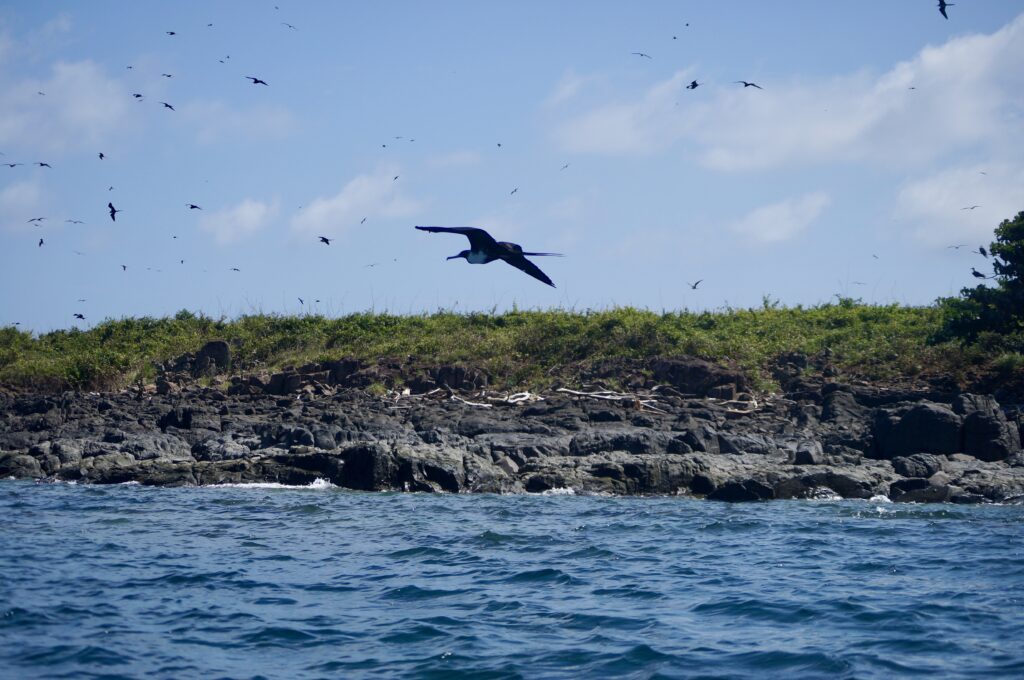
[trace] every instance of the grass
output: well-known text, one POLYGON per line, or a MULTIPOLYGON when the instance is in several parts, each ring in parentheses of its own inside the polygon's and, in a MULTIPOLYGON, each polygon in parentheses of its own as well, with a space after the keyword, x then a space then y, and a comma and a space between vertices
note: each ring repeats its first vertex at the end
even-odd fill
MULTIPOLYGON (((771 369, 779 356, 792 351, 812 356, 829 349, 832 363, 843 375, 885 380, 939 371, 955 374, 990 360, 984 351, 952 344, 928 345, 928 339, 941 325, 942 313, 939 307, 872 306, 848 300, 812 307, 783 308, 766 299, 762 308, 701 312, 658 313, 626 307, 602 311, 512 311, 500 314, 439 312, 419 315, 357 313, 341 317, 253 315, 232 319, 215 319, 182 311, 172 318, 132 318, 108 320, 88 330, 56 331, 37 336, 11 328, 0 329, 0 384, 39 388, 110 389, 155 377, 155 364, 196 350, 209 340, 222 339, 231 343, 233 370, 272 370, 284 366, 347 357, 373 361, 381 357, 394 357, 427 365, 461 362, 488 370, 495 385, 510 387, 542 387, 550 374, 604 359, 643 359, 658 355, 693 355, 741 368, 761 390, 773 387, 771 369)), ((1015 359, 1002 358, 1002 366, 1016 368, 1015 359)))

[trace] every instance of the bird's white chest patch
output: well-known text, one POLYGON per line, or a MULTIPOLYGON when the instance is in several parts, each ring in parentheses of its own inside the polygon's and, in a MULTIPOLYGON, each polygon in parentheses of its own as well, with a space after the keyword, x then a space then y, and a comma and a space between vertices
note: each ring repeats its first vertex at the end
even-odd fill
POLYGON ((470 252, 466 259, 469 263, 476 264, 485 264, 489 262, 487 254, 482 252, 470 252))

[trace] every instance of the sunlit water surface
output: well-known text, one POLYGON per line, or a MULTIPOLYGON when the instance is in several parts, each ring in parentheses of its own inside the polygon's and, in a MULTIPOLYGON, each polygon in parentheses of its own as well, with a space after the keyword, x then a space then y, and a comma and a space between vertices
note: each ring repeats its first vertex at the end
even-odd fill
POLYGON ((13 678, 350 677, 818 677, 887 678, 897 675, 1024 677, 1024 507, 910 505, 852 501, 784 502, 734 505, 675 498, 389 494, 357 493, 331 488, 149 488, 137 486, 92 486, 3 481, 0 489, 0 675, 13 678))

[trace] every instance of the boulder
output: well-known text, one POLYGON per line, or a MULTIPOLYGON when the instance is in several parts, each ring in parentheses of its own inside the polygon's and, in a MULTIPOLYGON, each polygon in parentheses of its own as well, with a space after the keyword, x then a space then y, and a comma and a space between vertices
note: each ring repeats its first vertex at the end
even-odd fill
POLYGON ((230 348, 227 342, 220 340, 215 340, 207 343, 197 352, 193 361, 191 372, 194 377, 211 376, 228 370, 230 366, 230 348))
POLYGON ((731 502, 744 502, 764 500, 770 500, 776 496, 773 488, 752 478, 740 481, 730 481, 719 487, 707 495, 707 499, 731 502))
POLYGON ((731 384, 735 390, 743 391, 747 390, 747 382, 742 373, 727 369, 707 361, 692 357, 665 357, 652 360, 650 364, 651 376, 656 382, 669 385, 684 393, 706 396, 709 390, 715 387, 731 384))
POLYGON ((884 409, 878 411, 874 420, 873 429, 878 457, 885 459, 921 453, 952 454, 962 450, 961 417, 945 406, 929 402, 922 402, 912 406, 894 410, 884 409))
POLYGON ((1021 450, 1020 434, 1018 428, 1009 422, 999 409, 994 411, 986 410, 975 410, 965 417, 963 426, 964 434, 964 443, 963 452, 984 461, 995 461, 1004 460, 1021 450))
POLYGON ((908 457, 896 457, 892 459, 892 464, 895 471, 899 474, 905 477, 920 478, 927 478, 944 469, 944 458, 931 454, 914 454, 908 457))

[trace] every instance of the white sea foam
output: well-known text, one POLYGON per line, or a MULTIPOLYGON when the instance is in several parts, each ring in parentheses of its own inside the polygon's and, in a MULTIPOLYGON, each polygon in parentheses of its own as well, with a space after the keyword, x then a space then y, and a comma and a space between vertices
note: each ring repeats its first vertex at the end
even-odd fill
POLYGON ((257 489, 311 489, 316 490, 333 489, 338 487, 325 478, 316 478, 312 483, 304 485, 289 485, 280 483, 266 482, 238 483, 226 483, 207 485, 208 488, 234 488, 257 489))
POLYGON ((564 488, 555 488, 543 491, 539 495, 548 496, 572 496, 576 495, 576 491, 572 488, 566 487, 564 488))
POLYGON ((875 495, 868 499, 868 502, 879 503, 892 503, 891 499, 887 496, 883 494, 878 494, 880 495, 875 495))

